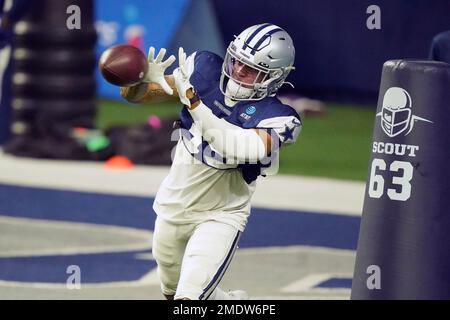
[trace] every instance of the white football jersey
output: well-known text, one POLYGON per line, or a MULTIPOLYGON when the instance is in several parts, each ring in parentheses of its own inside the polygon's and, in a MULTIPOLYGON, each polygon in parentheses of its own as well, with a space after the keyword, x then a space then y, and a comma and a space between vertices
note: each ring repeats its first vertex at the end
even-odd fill
MULTIPOLYGON (((272 156, 270 162, 246 163, 237 163, 218 153, 209 143, 205 141, 187 109, 183 108, 180 116, 182 129, 176 148, 170 172, 161 185, 155 199, 153 208, 158 215, 169 222, 181 224, 188 223, 196 223, 208 220, 215 220, 230 224, 242 232, 245 227, 250 211, 250 201, 256 185, 257 176, 268 174, 278 156, 272 156)), ((296 111, 289 106, 282 104, 276 97, 268 97, 258 101, 240 101, 231 107, 226 105, 219 87, 222 59, 213 53, 203 51, 192 54, 188 59, 190 74, 190 81, 200 97, 202 104, 211 109, 214 115, 244 129, 256 128, 265 130, 278 138, 279 146, 295 142, 301 130, 301 123, 300 118, 296 111)))

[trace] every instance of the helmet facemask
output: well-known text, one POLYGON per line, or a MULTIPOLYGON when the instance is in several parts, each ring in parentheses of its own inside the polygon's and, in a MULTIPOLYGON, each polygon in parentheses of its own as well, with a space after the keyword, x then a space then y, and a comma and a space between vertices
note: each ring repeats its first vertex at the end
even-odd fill
POLYGON ((269 69, 252 63, 242 57, 238 57, 229 47, 227 51, 222 68, 222 74, 220 84, 220 88, 222 92, 227 98, 238 101, 260 100, 267 96, 275 93, 281 85, 287 75, 280 69, 269 69), (278 87, 277 83, 280 83, 278 87))

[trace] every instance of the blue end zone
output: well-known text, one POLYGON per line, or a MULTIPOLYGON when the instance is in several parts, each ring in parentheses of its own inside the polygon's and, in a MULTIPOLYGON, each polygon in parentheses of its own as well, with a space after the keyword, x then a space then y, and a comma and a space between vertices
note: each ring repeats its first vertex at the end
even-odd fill
MULTIPOLYGON (((144 197, 112 195, 4 185, 0 185, 0 215, 15 217, 119 226, 153 231, 155 214, 152 208, 153 199, 144 197)), ((355 250, 357 242, 360 218, 356 217, 272 209, 254 208, 247 227, 241 238, 239 245, 241 248, 254 247, 304 245, 355 250)), ((155 261, 139 259, 135 255, 145 251, 139 250, 131 252, 125 252, 44 256, 20 257, 8 257, 0 258, 0 280, 24 282, 65 283, 70 274, 66 274, 67 267, 72 264, 80 267, 82 283, 105 283, 117 281, 130 281, 137 280, 156 267, 155 261)), ((332 279, 319 285, 319 287, 342 287, 342 279, 332 279)))
MULTIPOLYGON (((35 188, 0 185, 0 214, 9 216, 102 224, 153 230, 155 214, 152 208, 153 199, 149 197, 124 196, 35 188)), ((360 218, 356 217, 327 214, 321 214, 295 211, 254 208, 250 217, 249 222, 240 242, 240 247, 253 247, 299 245, 321 246, 325 247, 356 250, 360 218)))
POLYGON ((332 278, 330 279, 325 281, 316 286, 316 288, 346 288, 351 289, 352 285, 352 279, 350 278, 332 278))
POLYGON ((131 281, 138 280, 150 270, 156 267, 156 262, 152 260, 146 260, 136 259, 135 256, 138 252, 127 252, 125 253, 87 254, 79 255, 67 255, 36 257, 4 258, 0 258, 0 279, 4 279, 9 281, 28 282, 65 283, 70 274, 66 273, 67 267, 71 265, 76 265, 80 267, 82 283, 99 283, 119 281, 131 281))
MULTIPOLYGON (((99 194, 80 192, 13 186, 0 184, 0 214, 9 216, 79 222, 130 227, 149 230, 153 230, 155 214, 152 208, 153 198, 99 194)), ((253 208, 248 225, 240 240, 239 247, 251 247, 305 245, 356 250, 360 220, 360 217, 312 213, 296 211, 253 208)))

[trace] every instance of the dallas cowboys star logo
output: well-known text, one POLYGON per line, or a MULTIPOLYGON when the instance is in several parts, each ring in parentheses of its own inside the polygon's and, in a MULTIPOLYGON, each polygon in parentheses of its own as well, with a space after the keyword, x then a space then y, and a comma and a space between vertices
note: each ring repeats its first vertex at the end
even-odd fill
POLYGON ((295 127, 289 128, 286 124, 285 127, 285 131, 280 133, 280 135, 282 135, 284 139, 284 143, 285 142, 290 139, 293 139, 293 132, 295 129, 295 127))
POLYGON ((285 129, 284 132, 281 132, 280 135, 283 136, 284 140, 283 141, 285 142, 289 140, 290 139, 294 140, 293 133, 296 128, 297 127, 301 125, 301 121, 297 122, 294 120, 296 119, 292 120, 292 124, 295 125, 291 128, 287 125, 285 125, 285 129))

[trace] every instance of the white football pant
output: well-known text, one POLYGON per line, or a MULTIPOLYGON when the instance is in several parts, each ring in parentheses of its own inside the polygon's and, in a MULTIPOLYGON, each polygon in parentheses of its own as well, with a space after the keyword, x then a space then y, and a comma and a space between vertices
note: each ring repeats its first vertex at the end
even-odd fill
POLYGON ((164 295, 175 295, 175 299, 186 298, 193 300, 204 300, 208 298, 221 280, 233 257, 241 232, 234 227, 224 223, 210 220, 199 224, 192 224, 178 225, 170 223, 158 217, 155 222, 152 251, 158 266, 158 275, 161 282, 161 288, 164 295))

